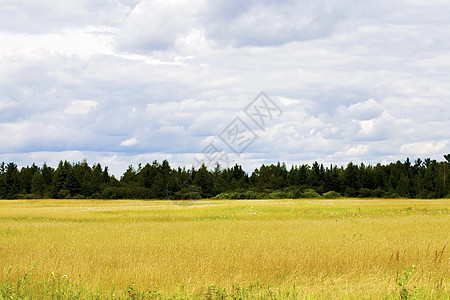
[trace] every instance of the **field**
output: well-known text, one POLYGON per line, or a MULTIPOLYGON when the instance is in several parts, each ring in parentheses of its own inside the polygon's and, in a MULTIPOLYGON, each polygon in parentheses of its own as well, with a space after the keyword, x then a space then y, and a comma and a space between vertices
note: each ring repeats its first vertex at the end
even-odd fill
POLYGON ((28 200, 0 201, 0 299, 9 297, 56 298, 186 298, 326 298, 449 299, 449 274, 450 200, 339 199, 335 200, 274 200, 232 201, 210 200, 189 202, 153 201, 28 200))

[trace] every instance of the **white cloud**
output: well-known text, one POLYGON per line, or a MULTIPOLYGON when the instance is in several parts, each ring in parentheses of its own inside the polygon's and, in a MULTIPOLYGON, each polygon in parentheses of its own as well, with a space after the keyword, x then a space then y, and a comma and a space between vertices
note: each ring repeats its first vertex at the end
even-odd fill
POLYGON ((125 19, 120 29, 115 37, 115 42, 119 49, 130 51, 144 52, 156 50, 165 50, 172 47, 178 39, 191 32, 194 21, 195 7, 199 1, 176 0, 144 0, 138 4, 130 14, 125 19))
POLYGON ((246 166, 287 160, 294 162, 321 160, 327 162, 402 160, 406 156, 431 156, 440 160, 442 153, 449 153, 448 132, 450 125, 450 112, 447 108, 450 99, 448 54, 450 29, 448 18, 450 3, 436 1, 432 3, 404 1, 391 2, 313 1, 208 1, 116 0, 54 2, 49 0, 37 2, 7 0, 0 11, 0 83, 0 141, 0 159, 32 161, 35 153, 61 153, 74 159, 87 153, 93 159, 121 166, 144 159, 172 158, 185 165, 194 164, 193 154, 202 151, 205 141, 217 140, 217 135, 237 116, 245 117, 242 110, 263 90, 284 109, 282 118, 274 120, 266 131, 257 130, 259 137, 236 162, 246 166))
POLYGON ((90 100, 73 100, 70 105, 65 108, 64 112, 71 114, 84 114, 88 113, 91 109, 96 108, 98 104, 98 102, 90 100))
POLYGON ((400 152, 405 154, 408 155, 425 155, 445 153, 446 152, 443 152, 447 147, 449 140, 444 140, 446 141, 431 142, 433 141, 425 142, 418 142, 405 144, 401 145, 400 150, 400 152))
POLYGON ((132 146, 136 144, 137 144, 138 141, 137 138, 134 137, 129 139, 123 141, 123 142, 120 143, 121 146, 128 147, 132 146))
POLYGON ((335 25, 345 13, 343 9, 345 1, 282 1, 278 2, 270 1, 223 1, 209 2, 204 13, 208 37, 222 43, 240 46, 247 46, 251 45, 262 46, 278 45, 290 42, 322 38, 330 34, 333 30, 335 25))
POLYGON ((368 99, 368 100, 347 106, 340 106, 337 110, 341 118, 347 118, 357 120, 366 120, 374 118, 379 116, 383 112, 384 108, 373 99, 368 99))
POLYGON ((7 31, 15 33, 40 34, 46 32, 55 32, 69 28, 74 28, 87 25, 117 25, 129 12, 136 4, 136 1, 95 0, 97 1, 83 0, 44 0, 38 1, 16 0, 3 0, 1 10, 0 27, 3 31, 7 31))
POLYGON ((359 145, 352 146, 347 148, 346 150, 346 154, 348 154, 350 156, 362 155, 367 153, 368 151, 368 145, 364 145, 358 144, 359 145))

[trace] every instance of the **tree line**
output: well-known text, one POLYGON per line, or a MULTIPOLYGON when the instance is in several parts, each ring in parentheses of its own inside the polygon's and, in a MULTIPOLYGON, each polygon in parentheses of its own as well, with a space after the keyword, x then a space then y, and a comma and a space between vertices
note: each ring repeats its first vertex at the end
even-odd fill
POLYGON ((428 199, 450 197, 450 155, 444 155, 446 161, 439 162, 428 158, 424 160, 418 159, 412 162, 407 158, 404 162, 398 161, 394 163, 371 165, 349 163, 346 167, 340 166, 325 166, 315 161, 312 165, 304 164, 287 167, 285 163, 263 165, 248 175, 238 164, 228 168, 222 168, 218 165, 210 171, 204 164, 198 168, 172 168, 167 160, 140 165, 136 168, 130 166, 119 179, 109 173, 107 166, 103 167, 98 163, 91 166, 85 160, 73 164, 62 160, 55 169, 45 164, 41 167, 34 165, 20 168, 13 162, 0 164, 0 199, 22 199, 45 198, 68 199, 190 199, 213 198, 236 199, 287 198, 335 198, 343 196, 348 197, 423 198, 428 199))

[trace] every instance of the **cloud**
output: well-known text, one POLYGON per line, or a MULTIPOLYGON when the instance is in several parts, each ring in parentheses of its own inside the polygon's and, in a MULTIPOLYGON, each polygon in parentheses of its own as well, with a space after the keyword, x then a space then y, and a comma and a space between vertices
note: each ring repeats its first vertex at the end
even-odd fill
POLYGON ((184 0, 180 1, 170 0, 144 0, 138 4, 130 14, 125 19, 115 37, 116 46, 121 50, 142 52, 158 50, 165 50, 172 47, 178 38, 190 32, 194 22, 195 6, 199 1, 190 1, 184 0))
POLYGON ((326 37, 333 31, 334 27, 339 20, 345 17, 344 1, 278 1, 267 0, 263 1, 217 1, 208 3, 203 13, 205 17, 203 21, 205 25, 207 37, 221 43, 242 47, 247 46, 275 46, 295 41, 301 41, 326 37))
MULTIPOLYGON (((210 140, 220 142, 217 136, 236 116, 241 116, 260 137, 243 154, 231 158, 250 169, 258 164, 285 161, 292 163, 310 162, 315 160, 344 164, 351 160, 373 162, 403 159, 407 156, 430 156, 440 160, 442 153, 449 153, 448 132, 450 125, 450 112, 447 108, 450 97, 448 51, 448 2, 433 1, 432 5, 417 1, 378 2, 342 1, 201 1, 122 0, 37 2, 7 0, 0 11, 0 65, 0 160, 34 161, 67 156, 71 159, 82 159, 85 154, 91 161, 110 162, 118 170, 141 160, 171 158, 187 166, 195 163, 194 154, 199 154, 210 140), (266 131, 260 130, 242 111, 261 91, 266 92, 283 110, 282 117, 273 121, 266 131)), ((222 142, 221 149, 231 151, 222 142)))
POLYGON ((89 112, 93 108, 97 107, 98 103, 98 102, 90 100, 73 100, 70 105, 65 108, 64 112, 71 114, 85 114, 89 112))
POLYGON ((137 138, 134 137, 129 139, 123 141, 123 142, 120 143, 121 146, 128 147, 132 146, 136 144, 137 144, 138 141, 137 138))
POLYGON ((368 100, 349 105, 350 106, 342 106, 338 107, 337 112, 341 118, 347 118, 355 120, 365 120, 372 119, 379 116, 383 111, 383 107, 379 104, 373 99, 368 99, 368 100))
POLYGON ((430 141, 426 142, 418 142, 405 144, 401 145, 400 150, 400 152, 405 154, 406 155, 429 155, 431 154, 438 155, 445 152, 443 152, 447 147, 448 143, 449 145, 449 140, 445 140, 441 141, 435 142, 430 141))
POLYGON ((98 1, 80 0, 76 1, 70 0, 46 0, 38 1, 16 0, 4 0, 2 3, 0 23, 1 31, 16 33, 35 34, 57 32, 62 30, 86 26, 87 25, 117 25, 127 14, 136 5, 136 1, 96 0, 98 1))
POLYGON ((171 49, 178 44, 184 44, 188 39, 203 43, 204 38, 220 45, 241 47, 252 46, 276 46, 291 42, 323 38, 331 34, 338 23, 347 17, 346 10, 342 9, 348 1, 342 0, 333 2, 325 0, 315 1, 294 1, 290 0, 278 1, 267 0, 263 1, 216 1, 212 2, 199 0, 195 1, 184 0, 180 1, 144 0, 136 6, 132 12, 126 17, 115 37, 116 44, 119 50, 141 52, 162 51, 171 49))

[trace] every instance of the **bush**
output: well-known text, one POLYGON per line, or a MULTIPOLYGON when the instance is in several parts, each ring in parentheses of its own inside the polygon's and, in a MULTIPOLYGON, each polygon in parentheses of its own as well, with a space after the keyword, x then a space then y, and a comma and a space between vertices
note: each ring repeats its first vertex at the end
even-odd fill
POLYGON ((284 199, 293 198, 292 195, 293 194, 289 192, 279 191, 274 191, 268 194, 267 193, 267 198, 270 199, 284 199))
POLYGON ((348 197, 356 197, 357 195, 357 193, 355 189, 350 187, 346 187, 345 192, 345 196, 348 197))
POLYGON ((313 189, 305 189, 301 194, 301 198, 315 199, 319 199, 323 197, 319 194, 313 189))
POLYGON ((379 198, 383 198, 385 194, 385 191, 383 189, 379 188, 376 189, 372 191, 372 196, 375 197, 379 198))
POLYGON ((182 189, 174 194, 173 198, 176 200, 195 200, 202 199, 201 194, 201 188, 197 186, 190 186, 188 187, 182 188, 182 189))
POLYGON ((154 199, 154 194, 152 190, 148 188, 140 187, 126 186, 124 187, 109 187, 104 189, 101 193, 102 194, 96 193, 91 198, 98 199, 154 199))
POLYGON ((250 191, 241 192, 240 195, 241 197, 234 199, 261 199, 268 198, 268 193, 254 191, 252 190, 248 190, 250 191))
POLYGON ((302 197, 302 190, 298 188, 295 188, 292 192, 292 198, 294 199, 298 199, 302 197))
POLYGON ((287 193, 280 191, 271 191, 259 192, 252 190, 240 190, 242 191, 220 193, 212 198, 213 199, 240 199, 238 200, 245 199, 274 199, 285 198, 287 197, 287 193))
POLYGON ((390 191, 386 193, 385 192, 384 198, 401 198, 400 195, 395 192, 390 191))
POLYGON ((336 199, 341 198, 341 196, 338 192, 332 191, 330 191, 323 194, 323 196, 324 198, 329 199, 336 199))
POLYGON ((358 195, 359 197, 366 198, 372 197, 373 193, 372 190, 371 190, 367 188, 361 188, 360 190, 359 188, 358 195))
POLYGON ((70 191, 66 189, 62 189, 60 190, 59 190, 58 194, 58 198, 61 199, 66 199, 70 198, 70 191))
POLYGON ((41 198, 41 196, 36 194, 17 194, 15 198, 22 199, 37 199, 41 198))

